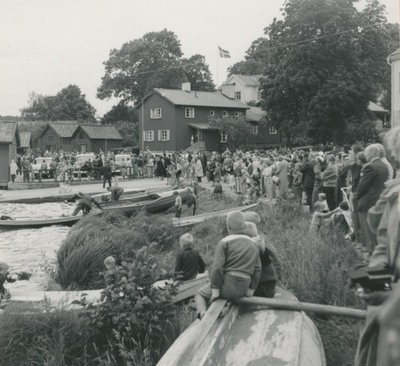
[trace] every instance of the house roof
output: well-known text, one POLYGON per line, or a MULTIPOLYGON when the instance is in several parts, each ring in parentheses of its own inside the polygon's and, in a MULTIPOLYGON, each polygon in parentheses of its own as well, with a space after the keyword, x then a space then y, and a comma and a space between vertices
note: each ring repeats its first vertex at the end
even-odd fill
POLYGON ((31 147, 31 141, 32 133, 27 131, 23 131, 25 132, 19 132, 20 143, 20 147, 23 148, 27 148, 31 147))
POLYGON ((92 125, 80 125, 83 131, 87 134, 90 139, 100 139, 117 140, 121 140, 123 139, 115 127, 110 126, 92 125))
MULTIPOLYGON (((76 122, 74 123, 69 122, 71 123, 65 122, 67 123, 61 123, 56 122, 52 123, 49 123, 48 126, 49 127, 53 128, 56 133, 62 138, 68 138, 72 137, 72 136, 78 127, 79 126, 76 122)), ((47 129, 47 128, 43 131, 42 136, 47 129)))
POLYGON ((0 143, 12 143, 14 137, 16 133, 17 126, 17 122, 0 122, 0 143))
POLYGON ((390 61, 395 60, 400 58, 400 48, 398 48, 398 49, 388 56, 388 60, 390 61))
POLYGON ((190 92, 177 89, 166 89, 156 88, 145 99, 154 93, 157 93, 161 96, 166 99, 173 104, 177 105, 210 107, 227 108, 246 109, 249 107, 238 100, 229 98, 219 92, 191 91, 190 92))
POLYGON ((246 111, 246 119, 247 121, 258 122, 262 120, 266 116, 266 112, 264 111, 259 107, 249 107, 251 108, 246 111))
POLYGON ((381 106, 375 103, 370 101, 368 107, 369 110, 373 112, 389 113, 389 111, 385 109, 381 106))
POLYGON ((262 76, 261 74, 253 75, 252 75, 233 74, 226 80, 229 80, 234 77, 236 77, 239 81, 245 85, 250 86, 258 86, 260 85, 259 81, 262 76))

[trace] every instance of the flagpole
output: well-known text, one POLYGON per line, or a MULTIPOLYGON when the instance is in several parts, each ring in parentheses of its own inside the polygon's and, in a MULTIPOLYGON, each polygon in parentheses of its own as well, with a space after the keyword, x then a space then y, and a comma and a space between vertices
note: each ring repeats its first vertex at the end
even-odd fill
POLYGON ((218 89, 219 79, 219 53, 218 44, 217 46, 217 85, 216 85, 218 89))

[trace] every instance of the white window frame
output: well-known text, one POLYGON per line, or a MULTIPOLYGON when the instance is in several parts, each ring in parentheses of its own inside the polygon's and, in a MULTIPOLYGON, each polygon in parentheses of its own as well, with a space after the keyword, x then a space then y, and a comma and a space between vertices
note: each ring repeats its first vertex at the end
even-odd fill
POLYGON ((158 140, 161 141, 170 141, 170 130, 168 129, 164 129, 166 130, 158 130, 158 140))
POLYGON ((162 117, 162 108, 153 108, 155 109, 150 109, 150 118, 153 119, 161 119, 162 117))
POLYGON ((251 123, 250 130, 250 134, 254 135, 258 135, 258 125, 252 124, 251 123))
POLYGON ((275 128, 274 126, 270 126, 269 129, 269 134, 272 135, 276 135, 278 132, 275 128))
POLYGON ((241 91, 235 91, 234 94, 234 98, 237 100, 241 100, 241 91))
POLYGON ((195 118, 195 111, 193 107, 185 107, 185 118, 195 118))
POLYGON ((143 140, 146 141, 154 141, 154 130, 145 130, 147 131, 143 131, 143 140))
POLYGON ((210 110, 209 116, 210 115, 211 116, 215 116, 215 111, 214 110, 210 110))
POLYGON ((224 118, 229 116, 229 112, 227 111, 223 111, 222 114, 223 119, 224 118))
POLYGON ((220 134, 220 141, 221 143, 225 143, 229 140, 228 139, 227 133, 221 131, 220 134))

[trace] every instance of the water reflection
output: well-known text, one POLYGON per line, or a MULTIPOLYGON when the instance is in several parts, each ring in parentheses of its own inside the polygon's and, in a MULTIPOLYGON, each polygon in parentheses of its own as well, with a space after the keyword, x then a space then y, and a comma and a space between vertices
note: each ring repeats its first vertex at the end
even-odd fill
MULTIPOLYGON (((7 288, 11 290, 15 289, 22 290, 42 290, 46 288, 44 286, 47 281, 47 276, 44 271, 45 267, 54 269, 56 261, 56 253, 63 241, 68 235, 70 228, 62 226, 52 226, 39 229, 27 229, 8 231, 0 231, 0 261, 4 261, 8 263, 11 272, 15 271, 24 270, 33 273, 30 281, 20 281, 10 284, 6 284, 7 288)), ((23 217, 26 219, 30 218, 57 217, 63 214, 70 215, 74 207, 61 203, 48 203, 39 205, 19 204, 0 204, 0 214, 10 216, 14 218, 23 217)))

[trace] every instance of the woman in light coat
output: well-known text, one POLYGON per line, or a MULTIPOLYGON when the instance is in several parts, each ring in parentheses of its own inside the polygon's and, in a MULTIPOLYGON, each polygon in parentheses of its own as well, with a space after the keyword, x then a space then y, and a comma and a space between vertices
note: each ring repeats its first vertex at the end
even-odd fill
POLYGON ((263 179, 264 177, 265 192, 267 199, 273 200, 273 182, 272 178, 273 170, 273 163, 270 159, 266 159, 265 164, 263 167, 262 173, 263 179))
POLYGON ((196 158, 195 173, 198 182, 201 183, 202 179, 202 178, 204 175, 203 166, 201 160, 198 158, 196 158))

